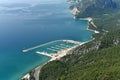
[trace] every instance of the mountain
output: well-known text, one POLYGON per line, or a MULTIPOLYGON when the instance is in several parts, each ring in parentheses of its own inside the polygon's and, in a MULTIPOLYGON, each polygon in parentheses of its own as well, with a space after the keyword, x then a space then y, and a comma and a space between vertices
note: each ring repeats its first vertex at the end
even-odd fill
POLYGON ((80 16, 83 17, 89 17, 97 15, 99 16, 103 14, 106 14, 110 12, 110 10, 114 11, 120 8, 119 3, 119 1, 117 0, 81 0, 81 2, 80 0, 78 4, 78 2, 76 3, 75 1, 73 5, 70 6, 75 6, 72 8, 77 7, 80 12, 80 13, 74 16, 78 17, 80 16), (97 10, 94 10, 95 9, 97 10))
POLYGON ((74 9, 74 6, 76 9, 76 6, 79 11, 80 12, 75 15, 73 15, 77 18, 81 18, 92 17, 94 22, 98 28, 96 29, 102 31, 107 30, 109 31, 114 29, 118 30, 116 29, 120 29, 120 16, 119 18, 120 14, 120 0, 83 0, 79 1, 79 3, 76 3, 76 2, 70 6, 72 6, 72 8, 70 7, 72 9, 74 9))

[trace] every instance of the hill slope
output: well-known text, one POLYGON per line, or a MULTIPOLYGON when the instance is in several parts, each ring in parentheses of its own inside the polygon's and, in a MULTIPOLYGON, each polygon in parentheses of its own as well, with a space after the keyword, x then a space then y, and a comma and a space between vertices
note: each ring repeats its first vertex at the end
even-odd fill
POLYGON ((120 67, 120 61, 119 63, 120 59, 119 57, 120 55, 120 46, 115 46, 117 47, 112 47, 101 50, 100 51, 92 52, 85 54, 81 59, 80 56, 76 56, 72 57, 75 59, 70 58, 70 60, 65 62, 66 63, 59 61, 55 61, 51 62, 44 66, 40 75, 40 80, 116 80, 120 79, 120 69, 119 65, 120 67), (60 65, 55 65, 55 64, 59 64, 60 65), (65 68, 64 65, 67 65, 65 68), (62 70, 62 74, 61 72, 62 70))
POLYGON ((120 30, 115 31, 111 32, 110 32, 106 34, 100 39, 99 40, 90 42, 82 46, 80 46, 74 50, 72 54, 64 57, 59 61, 55 61, 51 62, 44 66, 41 70, 40 76, 40 80, 116 80, 120 79, 120 60, 119 55, 120 57, 120 30), (96 41, 98 41, 100 42, 99 49, 97 50, 95 50, 96 43, 99 43, 96 41))

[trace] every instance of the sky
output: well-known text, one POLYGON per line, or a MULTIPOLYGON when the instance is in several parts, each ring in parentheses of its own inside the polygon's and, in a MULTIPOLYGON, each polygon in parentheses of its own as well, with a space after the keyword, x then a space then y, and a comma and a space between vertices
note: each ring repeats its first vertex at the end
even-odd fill
POLYGON ((39 0, 0 0, 0 3, 20 3, 25 2, 26 3, 38 1, 39 0))
MULTIPOLYGON (((50 2, 50 3, 55 1, 58 2, 62 0, 0 0, 0 3, 38 3, 38 2, 42 3, 46 2, 50 2)), ((63 1, 64 1, 65 0, 63 0, 63 1)))

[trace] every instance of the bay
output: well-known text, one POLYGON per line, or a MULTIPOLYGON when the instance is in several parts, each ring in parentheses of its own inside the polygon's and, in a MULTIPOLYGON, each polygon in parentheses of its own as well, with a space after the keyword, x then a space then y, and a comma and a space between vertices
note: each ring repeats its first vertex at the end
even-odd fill
POLYGON ((26 4, 26 6, 21 3, 17 7, 18 3, 12 7, 9 7, 5 5, 2 5, 0 9, 0 80, 16 80, 20 79, 20 78, 31 70, 38 66, 43 64, 49 60, 51 58, 44 56, 40 55, 33 52, 23 53, 22 50, 28 48, 45 43, 55 40, 65 40, 63 39, 69 40, 73 40, 82 42, 87 41, 92 39, 91 35, 94 33, 87 30, 86 29, 88 25, 88 21, 82 20, 74 20, 69 10, 69 6, 66 2, 62 1, 58 2, 58 1, 55 3, 46 3, 30 5, 26 4))

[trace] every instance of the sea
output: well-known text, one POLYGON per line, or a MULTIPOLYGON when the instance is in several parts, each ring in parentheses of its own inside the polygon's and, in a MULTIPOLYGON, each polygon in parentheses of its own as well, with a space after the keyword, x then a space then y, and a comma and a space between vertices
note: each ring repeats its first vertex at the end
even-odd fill
MULTIPOLYGON (((69 8, 69 4, 64 0, 53 0, 53 2, 47 1, 31 4, 25 3, 14 3, 0 4, 0 80, 18 80, 26 74, 31 70, 45 63, 50 60, 50 57, 45 56, 35 53, 35 50, 24 53, 23 54, 22 50, 46 43, 57 40, 73 40, 77 41, 82 42, 88 41, 92 39, 93 32, 87 30, 88 22, 89 21, 83 20, 74 20, 69 8)), ((47 49, 43 48, 45 49, 40 48, 40 50, 45 51, 47 51, 47 49)), ((74 46, 73 43, 72 46, 74 46)), ((57 44, 59 43, 54 43, 57 44)))

